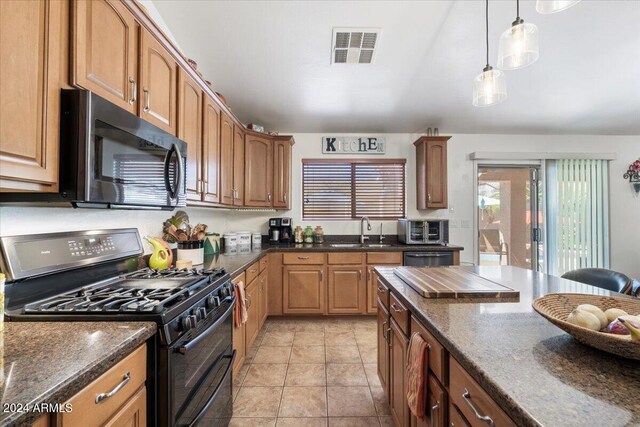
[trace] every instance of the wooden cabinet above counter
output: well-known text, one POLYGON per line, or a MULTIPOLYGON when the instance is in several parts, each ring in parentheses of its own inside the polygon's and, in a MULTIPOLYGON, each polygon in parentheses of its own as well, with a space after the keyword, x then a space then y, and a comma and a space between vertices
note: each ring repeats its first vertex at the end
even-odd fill
POLYGON ((290 208, 292 136, 274 136, 247 130, 229 108, 190 64, 184 55, 155 24, 141 4, 135 1, 115 0, 43 0, 26 2, 2 2, 2 24, 0 28, 2 56, 16 59, 3 63, 0 83, 4 99, 0 127, 0 192, 59 192, 60 127, 60 89, 73 87, 86 89, 185 141, 187 145, 186 184, 187 204, 196 206, 290 208))

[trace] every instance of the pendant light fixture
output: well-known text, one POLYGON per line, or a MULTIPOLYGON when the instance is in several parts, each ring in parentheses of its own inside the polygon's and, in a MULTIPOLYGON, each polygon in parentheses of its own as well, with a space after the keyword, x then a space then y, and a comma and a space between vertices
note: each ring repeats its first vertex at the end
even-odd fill
POLYGON ((482 72, 474 78, 473 105, 477 107, 484 107, 494 105, 503 101, 507 98, 506 83, 504 73, 499 70, 494 70, 489 64, 489 43, 488 26, 489 22, 488 13, 488 0, 485 0, 485 13, 486 35, 486 65, 482 72))
POLYGON ((567 9, 577 4, 581 0, 537 0, 536 5, 536 9, 538 13, 545 14, 550 14, 562 11, 567 9))
POLYGON ((511 27, 504 31, 500 38, 497 64, 499 69, 506 70, 513 70, 525 67, 532 64, 537 61, 539 57, 538 36, 538 31, 537 26, 531 23, 526 23, 519 17, 519 0, 516 0, 517 6, 517 16, 511 27))

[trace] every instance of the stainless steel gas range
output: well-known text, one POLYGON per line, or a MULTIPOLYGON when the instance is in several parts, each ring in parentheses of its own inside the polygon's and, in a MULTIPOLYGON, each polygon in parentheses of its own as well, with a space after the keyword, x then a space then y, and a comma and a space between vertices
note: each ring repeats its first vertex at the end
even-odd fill
POLYGON ((137 259, 144 252, 137 229, 116 229, 5 237, 0 238, 3 266, 9 277, 6 292, 7 320, 12 321, 141 321, 146 320, 158 323, 158 332, 149 351, 149 378, 148 425, 164 427, 189 426, 226 426, 232 414, 232 369, 235 353, 232 347, 233 312, 235 299, 229 275, 223 270, 163 270, 137 269, 137 259))

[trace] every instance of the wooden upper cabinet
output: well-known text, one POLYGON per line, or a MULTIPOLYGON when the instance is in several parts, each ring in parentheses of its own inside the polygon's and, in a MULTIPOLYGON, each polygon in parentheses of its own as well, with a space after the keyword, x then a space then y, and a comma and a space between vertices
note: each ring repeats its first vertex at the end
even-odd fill
POLYGON ((2 100, 0 104, 0 191, 37 191, 58 192, 58 162, 59 144, 60 88, 66 86, 68 65, 67 58, 68 38, 68 12, 64 2, 58 1, 0 1, 0 96, 2 100))
POLYGON ((74 0, 72 4, 73 15, 72 32, 73 53, 72 60, 72 81, 74 85, 87 89, 137 115, 137 100, 138 54, 137 50, 138 24, 133 16, 121 1, 113 0, 98 0, 92 1, 74 0))
POLYGON ((245 198, 244 199, 245 161, 245 134, 243 128, 237 125, 234 125, 233 144, 233 187, 234 191, 233 206, 243 206, 245 198))
POLYGON ((220 119, 220 203, 226 205, 233 205, 235 194, 233 185, 234 177, 233 169, 234 165, 234 125, 231 119, 225 112, 221 112, 220 119))
POLYGON ((447 208, 448 203, 447 186, 447 141, 452 137, 446 136, 426 136, 418 139, 414 144, 416 147, 416 167, 417 209, 436 209, 447 208))
POLYGON ((204 99, 203 118, 203 139, 202 143, 203 169, 202 178, 204 181, 203 192, 203 200, 209 202, 216 203, 220 203, 220 165, 221 161, 220 150, 221 143, 220 138, 221 109, 213 99, 205 95, 204 99))
POLYGON ((187 143, 186 188, 188 200, 195 200, 200 201, 202 198, 203 188, 202 159, 203 161, 202 138, 202 91, 197 83, 180 68, 179 73, 178 102, 178 138, 187 143))
POLYGON ((148 121, 172 134, 176 135, 176 88, 178 65, 169 53, 153 35, 143 29, 141 33, 140 78, 140 117, 148 121))
POLYGON ((273 141, 267 137, 257 136, 249 133, 246 137, 245 150, 245 205, 255 207, 268 207, 272 206, 273 188, 273 141))
POLYGON ((366 312, 366 308, 365 267, 356 265, 342 266, 330 265, 328 268, 328 308, 327 310, 329 314, 357 314, 366 312))
POLYGON ((293 140, 289 138, 285 140, 275 139, 273 143, 273 202, 272 204, 274 208, 291 209, 291 166, 292 148, 293 140))

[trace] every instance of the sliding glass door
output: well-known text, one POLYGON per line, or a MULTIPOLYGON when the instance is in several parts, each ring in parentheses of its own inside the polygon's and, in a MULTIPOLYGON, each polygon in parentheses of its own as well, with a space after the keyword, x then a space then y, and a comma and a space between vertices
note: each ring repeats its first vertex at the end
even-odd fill
POLYGON ((535 270, 542 270, 543 259, 542 236, 541 229, 543 220, 542 209, 542 190, 540 184, 540 165, 478 165, 477 174, 477 234, 478 265, 510 265, 535 270))

